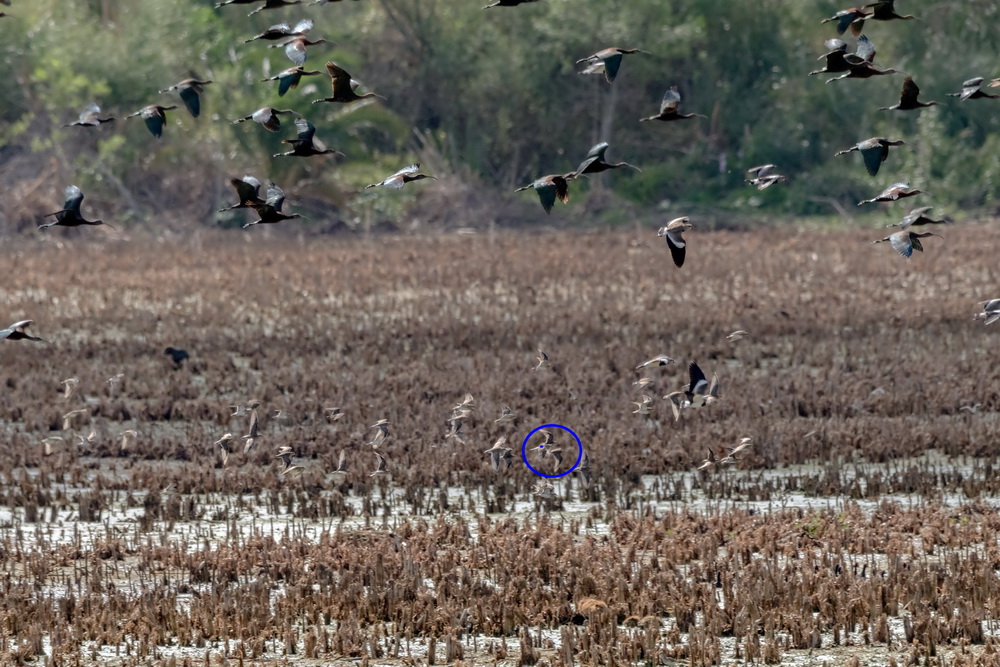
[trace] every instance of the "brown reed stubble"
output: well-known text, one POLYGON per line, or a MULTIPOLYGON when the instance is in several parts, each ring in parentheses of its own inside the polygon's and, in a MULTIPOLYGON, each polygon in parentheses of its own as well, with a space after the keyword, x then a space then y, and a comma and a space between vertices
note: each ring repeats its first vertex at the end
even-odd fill
MULTIPOLYGON (((183 244, 22 246, 6 300, 12 315, 29 314, 52 344, 42 352, 1 347, 8 390, 0 394, 0 419, 7 423, 10 445, 0 452, 5 505, 33 509, 42 524, 54 506, 75 506, 86 520, 134 490, 176 489, 144 509, 148 518, 128 546, 82 541, 70 561, 136 559, 212 587, 239 604, 242 616, 216 618, 208 608, 181 615, 173 632, 195 645, 212 637, 237 638, 258 654, 300 618, 343 619, 357 611, 346 599, 373 586, 366 576, 334 587, 312 607, 308 589, 292 591, 280 614, 270 609, 244 573, 256 572, 271 582, 314 581, 300 566, 326 547, 302 541, 284 568, 272 545, 249 549, 237 540, 190 563, 178 544, 149 553, 141 536, 154 522, 208 519, 195 494, 252 494, 247 501, 228 501, 227 516, 244 504, 286 509, 308 521, 345 517, 351 510, 337 497, 344 492, 370 497, 365 512, 382 516, 394 506, 381 498, 386 485, 356 475, 339 487, 328 475, 342 446, 360 462, 368 425, 385 416, 396 425, 387 453, 394 483, 405 486, 410 510, 430 516, 453 508, 437 489, 442 483, 467 487, 461 506, 498 510, 526 492, 533 479, 520 467, 499 481, 474 446, 445 441, 447 410, 469 390, 483 406, 464 430, 483 444, 510 430, 493 424, 489 407, 506 401, 518 414, 513 442, 538 423, 564 422, 584 438, 597 476, 587 497, 631 508, 642 504, 638 475, 688 469, 710 447, 750 434, 756 441, 743 467, 778 467, 810 460, 829 462, 823 472, 769 481, 717 475, 698 478, 706 498, 773 498, 788 490, 869 498, 900 491, 931 497, 960 488, 972 496, 997 492, 992 448, 1000 423, 987 414, 998 407, 990 330, 971 325, 973 307, 996 282, 987 248, 999 234, 985 226, 950 233, 946 248, 907 264, 870 250, 863 232, 698 234, 703 256, 697 271, 676 271, 656 238, 628 233, 484 238, 398 238, 301 244, 268 236, 233 244, 231 237, 203 239, 201 252, 183 244), (653 421, 630 414, 634 363, 660 351, 719 370, 723 402, 674 424, 661 404, 653 421), (266 446, 222 472, 210 445, 229 422, 227 407, 251 396, 292 414, 291 426, 264 425, 266 446), (59 415, 83 405, 107 434, 134 426, 144 437, 122 458, 112 436, 44 458, 38 442, 61 426, 59 415), (979 458, 974 473, 960 477, 927 463, 904 463, 886 473, 866 472, 862 487, 843 474, 844 464, 917 455, 929 447, 979 458), (268 466, 269 451, 290 445, 310 468, 298 482, 285 482, 268 466), (192 363, 174 372, 159 353, 167 344, 189 348, 192 363), (81 395, 67 403, 58 396, 60 379, 79 376, 81 395), (531 373, 537 345, 549 352, 556 369, 531 373), (321 418, 325 405, 345 405, 346 418, 332 425, 321 418), (965 399, 982 402, 985 416, 957 411, 965 399), (737 326, 754 336, 733 346, 724 336, 737 326), (126 378, 112 397, 102 381, 120 371, 126 378), (38 469, 40 478, 29 481, 20 465, 38 469), (57 480, 88 491, 66 491, 57 480)), ((482 550, 466 537, 434 548, 435 568, 412 556, 410 585, 386 611, 363 610, 368 623, 402 623, 401 636, 441 635, 442 647, 464 609, 479 605, 469 632, 513 636, 521 626, 571 623, 574 599, 597 597, 624 617, 671 613, 684 632, 702 627, 692 646, 701 660, 713 658, 720 634, 743 632, 747 652, 763 656, 814 643, 817 601, 804 608, 795 595, 823 595, 822 580, 753 590, 770 601, 770 617, 751 605, 720 608, 706 583, 720 583, 728 598, 739 595, 735 581, 804 576, 780 563, 828 536, 769 533, 747 540, 748 557, 733 561, 728 548, 705 551, 659 537, 640 541, 619 525, 614 558, 561 560, 580 540, 572 529, 545 526, 546 537, 526 540, 522 525, 513 523, 510 540, 483 550, 466 586, 451 581, 462 556, 482 550), (622 567, 661 547, 655 566, 685 565, 647 591, 606 586, 633 576, 622 567), (750 558, 776 540, 786 545, 765 567, 750 558), (502 597, 482 580, 517 572, 523 560, 535 569, 505 578, 502 597), (420 584, 419 574, 440 577, 433 594, 420 584)), ((836 586, 821 626, 843 638, 869 614, 836 586)), ((982 604, 940 633, 915 616, 913 635, 976 638, 974 617, 995 611, 982 604)), ((340 626, 327 643, 342 654, 361 654, 373 628, 340 626)), ((656 377, 660 396, 684 383, 683 371, 669 367, 656 377)), ((611 631, 594 625, 585 650, 600 659, 611 631)), ((857 555, 906 548, 882 543, 872 525, 857 555)), ((111 616, 102 610, 88 636, 115 638, 111 616)), ((908 534, 933 547, 943 527, 924 535, 906 515, 908 534)), ((180 584, 169 579, 156 590, 175 598, 180 584)), ((705 530, 680 521, 677 534, 705 530)), ((664 486, 656 497, 687 497, 664 486)), ((104 566, 80 574, 90 584, 104 566)), ((983 572, 963 562, 973 582, 983 572)))

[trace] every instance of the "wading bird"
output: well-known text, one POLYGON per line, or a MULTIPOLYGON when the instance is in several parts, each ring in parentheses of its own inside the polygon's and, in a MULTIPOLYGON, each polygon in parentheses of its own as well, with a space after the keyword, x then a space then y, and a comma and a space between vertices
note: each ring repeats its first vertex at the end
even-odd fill
POLYGON ((305 470, 302 466, 292 465, 291 456, 292 458, 293 450, 290 446, 284 446, 279 448, 278 452, 273 458, 281 459, 283 466, 283 468, 280 473, 281 475, 300 474, 305 470))
POLYGON ((504 457, 504 453, 511 453, 511 448, 505 446, 507 441, 507 436, 501 436, 490 449, 484 451, 484 454, 490 454, 491 464, 494 471, 500 471, 501 462, 504 457))
POLYGON ((846 60, 847 50, 847 44, 839 39, 833 38, 825 41, 828 52, 818 57, 817 60, 826 60, 823 68, 809 72, 810 76, 823 73, 837 73, 846 72, 851 68, 846 60))
POLYGON ((64 192, 64 209, 48 214, 44 217, 55 217, 55 222, 47 223, 38 226, 39 230, 55 226, 74 227, 84 225, 105 225, 115 229, 115 227, 100 220, 90 221, 83 218, 80 209, 84 196, 81 190, 76 185, 69 185, 64 192))
POLYGON ((249 453, 254 447, 259 436, 259 420, 257 411, 255 408, 250 411, 250 421, 248 433, 240 438, 244 441, 244 454, 249 453))
POLYGON ((894 5, 895 0, 877 0, 877 1, 863 6, 863 9, 872 9, 872 14, 867 18, 871 20, 887 21, 890 20, 908 20, 917 19, 918 17, 911 15, 900 15, 895 12, 894 5))
POLYGON ((252 206, 260 219, 243 224, 243 229, 259 224, 272 224, 301 217, 301 215, 296 213, 292 214, 284 214, 281 210, 285 197, 283 190, 274 183, 270 183, 267 192, 267 199, 263 205, 252 206))
POLYGON ((170 357, 175 368, 179 368, 183 363, 183 362, 191 358, 186 350, 172 347, 168 347, 164 349, 164 354, 170 357))
POLYGON ((275 41, 281 39, 303 36, 313 27, 313 21, 309 19, 302 19, 292 28, 286 23, 277 24, 271 26, 264 31, 242 42, 246 44, 259 40, 275 41))
POLYGON ((901 229, 906 229, 912 226, 920 226, 936 224, 951 224, 953 221, 947 216, 940 220, 935 220, 924 215, 934 207, 926 206, 911 210, 901 222, 889 225, 887 227, 898 227, 901 229))
POLYGON ((905 230, 902 230, 886 237, 872 242, 874 244, 885 242, 889 242, 894 249, 903 257, 909 259, 914 250, 923 251, 922 245, 919 239, 934 236, 940 236, 934 233, 930 232, 919 233, 905 230))
POLYGON ((856 53, 844 55, 844 59, 849 68, 846 74, 828 79, 826 83, 848 78, 869 78, 874 76, 893 74, 897 72, 892 68, 881 70, 874 65, 874 60, 877 53, 872 42, 865 35, 861 35, 858 41, 856 53))
POLYGON ((675 360, 664 354, 660 354, 648 360, 643 362, 635 367, 634 370, 638 370, 649 367, 666 365, 677 362, 675 360))
POLYGON ((974 316, 974 320, 984 319, 984 324, 988 325, 1000 320, 1000 299, 992 299, 979 303, 982 307, 982 312, 978 313, 974 316))
POLYGON ((888 140, 881 137, 872 137, 856 144, 848 149, 842 150, 836 153, 835 156, 845 155, 854 151, 858 151, 862 154, 866 170, 871 176, 875 176, 878 172, 882 162, 886 160, 888 156, 890 146, 898 146, 906 144, 903 140, 894 141, 888 140))
POLYGON ((104 123, 115 121, 115 117, 99 118, 101 111, 100 107, 95 103, 89 103, 80 113, 77 121, 62 126, 62 128, 76 126, 89 127, 98 126, 104 123))
POLYGON ((859 201, 858 206, 868 203, 886 202, 895 201, 904 198, 911 197, 922 192, 918 189, 909 189, 909 184, 905 182, 898 182, 886 188, 878 195, 871 199, 859 201))
POLYGON ((669 248, 674 265, 679 268, 683 266, 686 252, 686 243, 682 236, 684 232, 693 229, 693 225, 689 221, 689 217, 680 217, 671 221, 665 226, 658 229, 657 237, 664 237, 669 248))
POLYGON ((719 382, 717 374, 713 374, 712 382, 709 384, 703 372, 695 361, 689 365, 689 385, 687 390, 670 393, 663 398, 670 401, 674 412, 675 421, 679 419, 682 408, 697 408, 709 405, 719 400, 719 382))
POLYGON ((279 131, 280 127, 280 115, 285 114, 289 114, 300 115, 292 109, 276 109, 269 107, 265 107, 257 110, 248 116, 236 119, 232 123, 237 124, 252 120, 260 124, 267 130, 273 132, 279 131))
POLYGON ((360 84, 352 78, 347 71, 332 62, 326 62, 326 69, 331 78, 331 86, 333 93, 331 97, 313 100, 313 104, 322 102, 341 103, 351 103, 363 99, 376 97, 385 100, 385 98, 372 92, 365 93, 361 95, 356 94, 356 90, 360 84))
POLYGON ((683 114, 678 111, 679 105, 682 98, 676 86, 672 86, 666 92, 661 102, 658 114, 648 117, 640 118, 640 122, 652 121, 656 120, 663 121, 674 121, 696 117, 707 118, 706 116, 699 114, 683 114))
POLYGON ((338 481, 342 481, 349 473, 348 462, 347 464, 345 450, 341 450, 338 461, 338 467, 329 474, 334 476, 338 481))
POLYGON ((938 105, 938 101, 922 102, 918 100, 920 90, 911 77, 907 76, 903 82, 900 96, 900 100, 897 104, 887 107, 880 107, 879 110, 911 110, 938 105))
POLYGON ((315 127, 307 120, 299 117, 295 122, 298 137, 294 139, 283 139, 281 143, 292 145, 293 150, 273 155, 273 157, 308 157, 329 154, 344 156, 341 152, 329 148, 321 141, 315 138, 315 127))
POLYGON ((653 403, 653 397, 646 395, 642 395, 640 402, 632 402, 632 404, 636 405, 637 409, 631 412, 634 414, 646 415, 651 413, 651 407, 653 403))
POLYGON ((321 75, 321 71, 306 71, 301 65, 286 69, 274 76, 260 81, 265 82, 277 80, 279 82, 278 91, 279 97, 285 95, 289 89, 297 88, 303 76, 321 75))
POLYGON ((165 113, 166 111, 178 109, 176 105, 165 106, 157 105, 149 105, 136 112, 126 116, 126 120, 137 116, 141 116, 146 126, 153 136, 157 138, 161 138, 163 133, 163 129, 167 121, 165 113))
POLYGON ((837 21, 836 31, 840 36, 849 28, 855 36, 860 35, 864 24, 864 20, 872 16, 872 13, 865 11, 865 8, 852 8, 839 11, 832 17, 822 20, 821 24, 837 21))
POLYGON ((491 4, 482 7, 482 9, 486 9, 496 7, 511 7, 526 3, 536 2, 539 0, 498 0, 491 4))
POLYGON ((586 68, 579 74, 598 74, 603 73, 608 83, 613 82, 620 67, 623 55, 627 54, 646 53, 638 49, 625 49, 617 47, 610 47, 575 62, 577 66, 586 63, 586 68))
POLYGON ((27 333, 25 330, 33 324, 33 320, 22 320, 12 324, 5 329, 0 331, 0 340, 8 340, 12 341, 25 340, 36 342, 48 342, 39 337, 33 336, 27 333))
POLYGON ((550 213, 556 199, 564 203, 569 203, 568 181, 572 179, 573 174, 551 174, 542 177, 522 187, 516 188, 515 193, 531 189, 535 190, 542 206, 546 213, 550 213))
POLYGON ((182 101, 192 117, 197 118, 200 114, 200 95, 203 91, 203 86, 213 83, 212 79, 203 81, 195 78, 189 78, 183 80, 176 84, 165 89, 158 91, 162 94, 171 91, 177 91, 182 101))
MULTIPOLYGON (((961 101, 972 99, 981 99, 986 98, 993 99, 1000 98, 1000 95, 996 95, 984 92, 980 89, 984 80, 981 76, 964 81, 962 85, 962 90, 958 93, 949 93, 948 96, 955 97, 959 97, 961 101)), ((996 83, 991 83, 992 87, 996 83)))
POLYGON ((642 173, 641 169, 626 162, 608 163, 605 159, 605 154, 610 145, 606 142, 601 142, 592 147, 585 158, 574 172, 566 175, 567 178, 576 178, 585 174, 599 173, 608 170, 623 167, 630 167, 642 173))
POLYGON ((551 367, 551 363, 548 355, 540 348, 538 350, 538 355, 536 359, 538 363, 532 370, 539 370, 547 367, 551 367))
POLYGON ((765 164, 748 169, 747 172, 753 175, 747 182, 752 185, 756 186, 758 190, 762 190, 777 182, 783 182, 787 180, 785 176, 777 173, 777 167, 773 164, 765 164))
POLYGON ((264 10, 273 9, 277 9, 293 5, 302 4, 302 0, 264 0, 264 4, 249 13, 247 17, 252 16, 264 10))
POLYGON ((254 208, 265 204, 265 201, 259 197, 259 193, 261 185, 260 181, 253 176, 245 175, 242 179, 234 178, 230 179, 231 184, 235 189, 239 199, 238 203, 219 210, 218 212, 222 212, 242 208, 254 208))
POLYGON ((591 468, 588 454, 584 452, 579 465, 576 470, 581 476, 583 480, 583 484, 584 488, 588 488, 592 478, 591 468))
POLYGON ((380 182, 367 185, 363 189, 375 188, 380 186, 392 189, 400 189, 407 183, 423 179, 432 179, 437 180, 436 177, 419 173, 419 163, 415 163, 401 169, 380 182))
POLYGON ((307 51, 307 47, 328 42, 324 39, 310 40, 307 36, 303 35, 294 38, 284 43, 270 46, 273 48, 283 48, 287 58, 297 66, 302 66, 306 61, 308 56, 307 51))

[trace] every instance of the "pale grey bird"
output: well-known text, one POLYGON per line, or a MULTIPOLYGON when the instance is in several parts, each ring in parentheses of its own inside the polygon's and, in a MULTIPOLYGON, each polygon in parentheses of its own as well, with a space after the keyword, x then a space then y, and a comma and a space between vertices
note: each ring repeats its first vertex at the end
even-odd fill
POLYGON ((64 128, 73 126, 90 127, 100 126, 101 124, 114 121, 115 117, 100 118, 101 110, 99 106, 95 103, 89 103, 80 113, 77 121, 63 125, 64 128))
POLYGON ((900 223, 894 223, 886 227, 898 227, 904 230, 912 226, 920 226, 936 224, 952 224, 952 219, 946 216, 940 220, 934 220, 926 215, 924 215, 934 208, 930 206, 926 206, 911 210, 900 223))
POLYGON ((471 393, 466 393, 463 401, 453 406, 452 410, 455 412, 459 412, 467 410, 472 410, 475 406, 475 399, 471 393))
POLYGON ((726 448, 727 452, 726 456, 719 462, 723 464, 728 464, 737 460, 737 454, 752 446, 752 439, 748 437, 743 437, 737 446, 730 448, 726 448))
POLYGON ((552 366, 548 355, 540 348, 538 350, 538 357, 536 357, 538 364, 532 370, 538 370, 552 366))
POLYGON ((708 450, 708 455, 697 468, 698 470, 702 470, 716 464, 718 461, 714 452, 710 447, 708 450))
POLYGON ((547 500, 552 499, 556 497, 555 488, 551 482, 539 481, 534 485, 532 494, 542 499, 547 500))
POLYGON ((415 163, 401 169, 383 180, 377 183, 366 185, 364 189, 374 188, 379 186, 391 189, 400 189, 407 183, 423 179, 432 179, 437 180, 435 176, 419 173, 420 163, 415 163))
POLYGON ((248 433, 241 438, 244 442, 244 454, 249 453, 255 445, 259 436, 259 424, 258 413, 255 407, 250 410, 250 421, 248 433))
POLYGON ((379 421, 372 425, 372 428, 377 428, 380 432, 382 434, 383 438, 388 437, 390 433, 387 427, 391 424, 388 420, 384 419, 380 419, 379 421))
POLYGON ((332 421, 336 421, 342 418, 344 415, 343 409, 339 407, 330 407, 325 409, 326 415, 328 420, 332 421))
POLYGON ((292 462, 293 449, 288 446, 284 446, 278 449, 278 452, 273 458, 281 459, 283 467, 280 473, 281 475, 286 476, 292 474, 301 474, 304 470, 303 466, 293 465, 292 462))
POLYGON ((583 480, 583 486, 588 489, 592 478, 592 473, 588 454, 584 451, 581 462, 577 469, 578 472, 583 480))
POLYGON ((636 366, 634 370, 638 370, 649 367, 666 365, 677 362, 675 360, 664 354, 660 354, 636 366))
POLYGON ((982 311, 974 316, 974 320, 984 319, 984 324, 988 325, 993 323, 1000 319, 1000 299, 992 299, 979 303, 982 307, 982 311))
POLYGON ((641 390, 653 384, 655 381, 648 377, 642 377, 631 384, 637 387, 641 390))
POLYGON ((123 431, 121 435, 120 450, 124 452, 129 451, 136 444, 138 437, 138 432, 132 428, 127 430, 123 431))
POLYGON ((69 399, 74 395, 80 382, 77 377, 74 377, 63 380, 60 384, 64 387, 63 394, 64 399, 69 399))
POLYGON ((85 408, 71 411, 62 416, 62 430, 68 430, 72 428, 73 422, 78 416, 85 414, 89 414, 89 409, 85 408))
POLYGON ((607 82, 612 83, 616 77, 624 54, 648 53, 638 49, 628 49, 617 47, 609 47, 577 61, 575 65, 586 64, 585 68, 579 74, 604 74, 607 82))
POLYGON ((632 402, 632 404, 637 405, 637 409, 633 411, 633 414, 647 415, 651 413, 651 407, 653 402, 653 398, 647 395, 643 395, 641 398, 641 402, 632 402))
POLYGON ((232 433, 226 433, 213 444, 222 450, 222 462, 223 466, 227 465, 229 454, 231 454, 233 450, 232 446, 235 441, 235 439, 232 433))

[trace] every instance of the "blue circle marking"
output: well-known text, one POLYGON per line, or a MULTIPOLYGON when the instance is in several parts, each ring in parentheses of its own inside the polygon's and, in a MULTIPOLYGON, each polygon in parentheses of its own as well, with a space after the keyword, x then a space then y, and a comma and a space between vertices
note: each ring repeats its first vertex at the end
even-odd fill
POLYGON ((552 479, 564 477, 574 471, 581 464, 583 453, 583 447, 580 439, 574 431, 567 427, 559 424, 551 423, 553 424, 545 424, 535 428, 525 437, 522 443, 521 456, 526 466, 535 474, 541 477, 552 479), (527 458, 526 449, 529 440, 535 433, 544 428, 557 428, 569 432, 576 441, 578 448, 578 455, 575 463, 569 469, 562 473, 548 475, 540 472, 532 467, 527 458))

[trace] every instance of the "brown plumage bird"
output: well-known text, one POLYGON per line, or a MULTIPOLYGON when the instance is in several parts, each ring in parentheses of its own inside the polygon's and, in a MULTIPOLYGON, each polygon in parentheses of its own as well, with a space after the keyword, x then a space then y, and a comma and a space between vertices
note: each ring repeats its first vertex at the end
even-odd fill
POLYGON ((873 15, 871 12, 866 12, 864 8, 850 8, 839 11, 832 17, 822 20, 821 24, 837 21, 837 34, 842 35, 849 28, 856 37, 861 34, 865 20, 873 15))
POLYGON ((328 42, 324 39, 311 40, 304 34, 303 34, 281 44, 274 45, 270 48, 283 48, 286 56, 297 66, 302 66, 306 61, 308 56, 307 51, 307 47, 328 42))
POLYGON ((210 80, 201 80, 194 78, 189 78, 181 81, 174 85, 159 91, 161 94, 171 91, 177 91, 182 101, 192 117, 197 118, 200 114, 200 95, 203 91, 204 86, 214 82, 210 80))
POLYGON ((285 95, 289 89, 297 88, 303 76, 309 76, 320 75, 321 71, 307 71, 301 66, 296 66, 287 69, 272 77, 260 81, 262 82, 275 81, 279 81, 278 91, 279 97, 285 95))
POLYGON ((57 212, 46 214, 46 217, 56 217, 54 222, 39 225, 38 229, 44 229, 55 226, 74 227, 84 225, 106 225, 115 230, 113 226, 100 220, 90 221, 83 218, 80 209, 84 196, 81 190, 76 185, 69 185, 64 192, 64 208, 57 212))
POLYGON ((312 29, 313 25, 313 21, 309 19, 302 19, 292 28, 286 23, 277 24, 271 26, 264 31, 244 41, 244 45, 259 40, 277 41, 276 40, 302 36, 312 29))
POLYGON ((676 86, 672 86, 666 92, 661 102, 658 114, 640 119, 641 122, 657 120, 662 121, 673 121, 697 117, 706 118, 706 116, 699 114, 683 114, 678 111, 679 105, 682 98, 676 86))
POLYGON ((593 146, 575 171, 566 176, 574 178, 587 174, 600 173, 612 169, 623 167, 630 167, 642 173, 641 169, 626 162, 610 163, 605 160, 605 154, 609 147, 608 142, 602 142, 593 146))
POLYGON ((871 9, 872 13, 867 19, 884 21, 893 20, 911 20, 919 18, 912 15, 900 15, 895 12, 894 5, 895 0, 876 0, 878 1, 863 6, 863 9, 871 9))
POLYGON ((938 235, 934 233, 930 232, 917 233, 912 231, 902 230, 886 237, 872 242, 874 244, 885 242, 889 242, 893 248, 903 257, 909 259, 914 250, 923 252, 923 248, 919 239, 938 235))
POLYGON ((74 126, 90 127, 99 126, 102 124, 114 121, 115 117, 100 118, 101 108, 95 103, 89 103, 80 113, 77 121, 63 125, 64 128, 74 126))
POLYGON ((826 40, 825 45, 829 51, 816 59, 818 60, 826 60, 825 64, 823 68, 809 72, 810 76, 823 73, 839 73, 849 71, 850 67, 846 59, 847 51, 847 44, 839 39, 834 38, 826 40))
POLYGON ((901 140, 894 141, 879 137, 873 137, 862 141, 847 149, 837 152, 835 156, 844 155, 854 151, 859 151, 862 155, 867 172, 874 177, 878 172, 882 163, 887 159, 890 146, 898 146, 906 144, 901 140))
POLYGON ((267 192, 267 199, 263 205, 257 205, 253 206, 260 219, 243 224, 243 230, 258 224, 270 224, 301 217, 301 214, 284 214, 281 210, 285 197, 283 190, 274 183, 270 183, 267 192))
POLYGON ((239 199, 238 203, 219 210, 219 212, 227 211, 240 208, 252 208, 267 203, 259 195, 261 184, 259 180, 252 176, 247 175, 240 179, 236 178, 230 179, 230 183, 235 189, 239 199))
POLYGON ((920 90, 911 77, 907 76, 903 82, 900 96, 900 100, 897 104, 887 107, 880 107, 880 110, 911 110, 938 105, 938 101, 922 102, 918 100, 920 90))
POLYGON ((257 110, 248 116, 234 120, 232 123, 237 124, 252 120, 260 124, 267 130, 272 132, 276 132, 280 130, 280 115, 285 114, 293 114, 298 115, 298 112, 291 109, 276 109, 269 107, 265 107, 257 110))
POLYGON ((302 0, 264 0, 264 4, 249 13, 247 17, 252 16, 262 11, 270 9, 277 9, 293 5, 302 4, 302 0))
POLYGON ((385 98, 372 92, 365 93, 361 95, 356 94, 356 90, 359 85, 347 71, 332 62, 326 62, 326 69, 331 78, 333 96, 313 101, 314 104, 322 102, 341 103, 349 103, 368 98, 377 97, 384 100, 385 98))
POLYGON ((899 199, 910 197, 922 192, 918 189, 909 189, 909 185, 905 182, 898 182, 886 188, 878 195, 872 199, 864 200, 858 203, 859 206, 867 203, 888 202, 895 201, 899 199))
POLYGON ((623 55, 627 54, 646 53, 638 49, 625 49, 617 47, 610 47, 575 62, 578 65, 586 63, 586 67, 579 74, 598 74, 603 73, 608 83, 613 82, 620 67, 623 55))
POLYGON ((849 68, 846 74, 828 79, 826 83, 848 78, 869 78, 873 76, 885 75, 897 73, 893 68, 882 70, 874 65, 874 60, 877 53, 872 42, 865 35, 861 35, 858 41, 856 53, 844 55, 844 59, 849 68))
POLYGON ((436 177, 419 173, 420 163, 415 163, 401 169, 380 182, 367 185, 363 189, 375 188, 380 186, 392 189, 400 189, 407 183, 424 179, 436 179, 436 177))
MULTIPOLYGON (((962 90, 958 93, 949 93, 948 96, 955 97, 959 97, 961 101, 972 99, 985 99, 983 98, 993 99, 1000 98, 1000 95, 996 95, 984 92, 980 89, 984 80, 981 76, 964 81, 962 85, 962 90)), ((990 86, 995 86, 998 80, 991 82, 990 86)))
POLYGON ((343 156, 343 153, 329 148, 322 142, 314 137, 316 129, 306 118, 298 118, 295 122, 298 137, 294 139, 283 139, 282 143, 291 145, 293 150, 273 155, 273 157, 289 156, 296 157, 308 157, 318 155, 331 154, 343 156))
POLYGON ((538 196, 542 206, 546 213, 550 213, 556 199, 566 204, 569 199, 568 182, 572 177, 572 175, 551 174, 542 177, 524 186, 517 188, 514 192, 519 192, 530 189, 534 189, 538 196))
POLYGON ((163 129, 167 121, 165 113, 167 111, 177 109, 176 105, 165 106, 157 105, 149 105, 125 117, 128 119, 138 116, 142 117, 147 128, 158 139, 162 137, 163 129))
POLYGON ((686 243, 682 236, 683 232, 693 229, 693 225, 689 221, 689 217, 680 217, 671 221, 665 226, 661 227, 658 231, 658 237, 664 237, 670 250, 671 256, 675 266, 679 268, 683 266, 686 252, 686 243))

